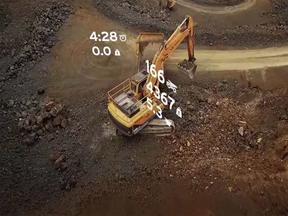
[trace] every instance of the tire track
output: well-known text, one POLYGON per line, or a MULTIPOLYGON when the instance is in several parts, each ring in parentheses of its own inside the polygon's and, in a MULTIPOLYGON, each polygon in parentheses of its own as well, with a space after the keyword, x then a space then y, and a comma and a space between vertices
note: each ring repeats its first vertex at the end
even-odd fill
MULTIPOLYGON (((195 54, 197 59, 198 71, 216 71, 249 70, 257 69, 274 68, 279 67, 288 66, 288 45, 283 47, 275 47, 259 49, 247 50, 211 50, 199 49, 195 51, 195 54)), ((187 52, 184 48, 176 51, 167 64, 171 67, 182 60, 187 58, 187 52)))
POLYGON ((192 2, 189 0, 178 0, 177 3, 179 5, 188 8, 193 9, 191 10, 203 13, 216 14, 221 15, 234 13, 244 11, 250 8, 255 5, 256 1, 257 0, 246 0, 242 3, 237 5, 231 6, 205 6, 192 2))

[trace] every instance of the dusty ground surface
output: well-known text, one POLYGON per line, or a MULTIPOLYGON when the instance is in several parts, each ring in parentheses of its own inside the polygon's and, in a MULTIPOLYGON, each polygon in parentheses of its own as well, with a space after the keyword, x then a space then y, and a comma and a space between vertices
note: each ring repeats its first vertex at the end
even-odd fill
MULTIPOLYGON (((130 39, 141 28, 145 30, 158 28, 159 20, 167 32, 171 31, 182 13, 179 8, 174 11, 165 11, 158 17, 152 14, 143 19, 139 14, 146 4, 155 5, 149 1, 128 1, 114 2, 113 13, 120 14, 121 25, 100 14, 112 1, 93 4, 97 10, 87 1, 48 1, 5 1, 0 3, 1 83, 0 158, 0 198, 0 215, 279 215, 288 215, 287 183, 288 173, 288 107, 287 86, 273 76, 273 71, 280 76, 280 80, 287 80, 286 67, 274 65, 272 69, 265 68, 260 74, 266 74, 267 70, 272 71, 268 77, 260 75, 261 81, 272 87, 259 89, 257 83, 220 79, 198 78, 195 83, 182 83, 181 78, 177 77, 179 87, 178 100, 183 106, 185 119, 180 121, 170 114, 177 124, 177 131, 172 137, 160 138, 138 136, 130 139, 116 136, 106 111, 106 91, 119 82, 135 72, 131 66, 135 59, 132 50, 135 39, 120 48, 126 51, 122 61, 94 59, 84 52, 89 49, 89 43, 85 41, 93 30, 115 30, 127 33, 130 39), (126 17, 133 15, 141 18, 132 21, 126 17)), ((271 1, 275 7, 265 5, 253 14, 247 12, 252 17, 258 17, 252 24, 235 16, 235 22, 222 23, 228 18, 194 13, 199 18, 198 41, 201 45, 220 46, 223 50, 225 45, 243 47, 251 46, 280 45, 284 40, 286 25, 285 17, 287 5, 284 1, 271 1)), ((256 57, 257 51, 245 53, 245 62, 256 57)), ((201 58, 209 58, 209 50, 199 50, 201 58)), ((175 77, 173 69, 168 69, 167 76, 175 77)), ((231 52, 231 58, 239 58, 238 52, 231 52)), ((287 56, 285 50, 272 55, 287 56)), ((229 63, 231 59, 222 62, 215 60, 219 65, 229 63)), ((262 51, 260 57, 264 62, 267 58, 262 51)), ((246 71, 248 67, 242 67, 240 71, 246 71)), ((209 62, 211 68, 216 62, 209 62)))

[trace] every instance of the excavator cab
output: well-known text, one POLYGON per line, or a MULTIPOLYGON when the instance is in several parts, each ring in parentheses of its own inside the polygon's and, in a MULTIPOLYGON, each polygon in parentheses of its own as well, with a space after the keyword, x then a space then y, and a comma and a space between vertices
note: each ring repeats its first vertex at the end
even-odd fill
POLYGON ((148 73, 144 70, 142 70, 137 73, 130 78, 131 80, 131 90, 133 91, 134 95, 138 100, 143 97, 143 89, 147 79, 148 73))
POLYGON ((141 97, 141 92, 139 92, 140 88, 140 82, 137 80, 133 80, 133 78, 129 79, 128 79, 108 92, 109 97, 109 101, 116 105, 119 110, 129 118, 133 117, 139 111, 142 104, 139 100, 141 97))

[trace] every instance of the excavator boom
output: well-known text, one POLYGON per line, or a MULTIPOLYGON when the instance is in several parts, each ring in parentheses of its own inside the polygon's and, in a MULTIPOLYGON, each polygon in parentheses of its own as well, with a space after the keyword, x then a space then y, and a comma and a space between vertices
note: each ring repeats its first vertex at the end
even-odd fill
MULTIPOLYGON (((163 65, 165 62, 173 53, 185 39, 187 39, 188 61, 194 64, 195 59, 194 56, 194 25, 193 20, 191 16, 187 16, 183 22, 181 23, 170 37, 163 45, 154 57, 153 62, 153 63, 156 67, 156 71, 163 69, 163 65)), ((150 75, 149 74, 146 84, 150 82, 154 85, 158 86, 159 84, 158 80, 154 77, 150 75)), ((146 87, 144 94, 144 95, 148 95, 149 94, 146 87)), ((194 67, 193 72, 197 69, 194 67)), ((182 70, 186 70, 183 67, 182 70)))

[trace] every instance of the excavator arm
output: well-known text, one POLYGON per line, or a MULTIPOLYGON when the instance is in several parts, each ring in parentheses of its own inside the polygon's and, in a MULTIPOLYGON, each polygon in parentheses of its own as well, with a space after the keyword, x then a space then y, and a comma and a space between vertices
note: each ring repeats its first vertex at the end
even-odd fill
MULTIPOLYGON (((156 66, 156 71, 163 69, 163 65, 165 62, 185 39, 187 38, 188 60, 188 62, 190 62, 194 64, 195 59, 194 56, 194 25, 193 20, 191 16, 187 16, 184 21, 180 24, 171 36, 162 46, 159 51, 155 55, 152 63, 156 66)), ((155 86, 159 86, 159 82, 156 78, 149 74, 148 79, 147 77, 146 85, 150 82, 155 86)), ((149 95, 150 93, 147 89, 146 87, 144 90, 144 95, 149 95)), ((197 69, 194 65, 193 70, 197 69)), ((183 67, 182 70, 184 69, 183 67)))

